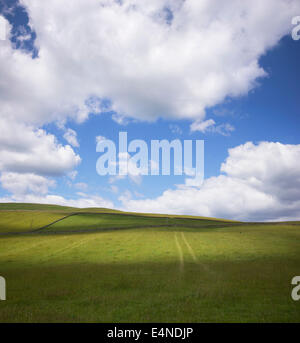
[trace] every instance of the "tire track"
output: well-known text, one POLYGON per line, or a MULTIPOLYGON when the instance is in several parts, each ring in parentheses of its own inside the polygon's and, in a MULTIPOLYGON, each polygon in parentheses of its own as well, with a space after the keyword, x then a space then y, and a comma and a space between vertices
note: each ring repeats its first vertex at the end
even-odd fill
POLYGON ((195 263, 196 262, 198 261, 193 249, 192 248, 186 239, 186 238, 183 232, 181 232, 182 239, 187 247, 195 263))
POLYGON ((180 267, 180 271, 182 272, 184 268, 184 262, 182 249, 180 245, 178 239, 176 231, 175 233, 175 240, 179 256, 180 267))
POLYGON ((204 271, 210 273, 215 274, 215 272, 210 269, 205 263, 200 262, 197 258, 195 253, 193 249, 188 242, 183 232, 181 232, 182 238, 190 253, 195 263, 196 263, 202 267, 204 271))

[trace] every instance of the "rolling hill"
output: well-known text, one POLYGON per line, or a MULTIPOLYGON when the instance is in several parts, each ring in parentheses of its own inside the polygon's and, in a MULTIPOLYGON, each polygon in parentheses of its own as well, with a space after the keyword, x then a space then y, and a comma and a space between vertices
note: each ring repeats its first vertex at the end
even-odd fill
POLYGON ((81 209, 48 205, 20 204, 0 204, 0 274, 7 280, 7 301, 0 301, 0 322, 275 322, 300 322, 300 304, 291 299, 291 278, 299 274, 300 256, 300 223, 243 223, 198 217, 138 214, 102 209, 81 209))

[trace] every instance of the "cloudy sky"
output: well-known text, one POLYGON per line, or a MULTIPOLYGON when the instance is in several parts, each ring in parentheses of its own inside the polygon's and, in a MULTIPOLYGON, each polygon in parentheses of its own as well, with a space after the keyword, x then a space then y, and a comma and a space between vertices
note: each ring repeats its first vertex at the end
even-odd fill
POLYGON ((85 207, 93 206, 115 208, 133 211, 189 214, 247 220, 287 220, 300 219, 300 102, 299 93, 300 71, 300 42, 292 39, 292 18, 300 15, 300 0, 232 0, 228 1, 208 0, 0 0, 0 18, 6 29, 6 39, 0 42, 0 203, 9 201, 48 203, 85 207), (99 176, 96 171, 97 158, 96 143, 105 137, 117 142, 119 131, 128 131, 128 140, 143 139, 148 143, 153 139, 197 139, 205 141, 205 179, 203 183, 191 182, 184 176, 161 176, 119 177, 99 176))

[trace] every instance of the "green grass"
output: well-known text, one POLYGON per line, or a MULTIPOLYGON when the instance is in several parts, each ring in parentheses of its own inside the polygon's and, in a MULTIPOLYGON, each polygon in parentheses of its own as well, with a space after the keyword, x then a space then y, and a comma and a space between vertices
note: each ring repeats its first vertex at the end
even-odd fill
POLYGON ((198 227, 215 226, 228 225, 228 222, 223 223, 219 221, 211 220, 196 220, 184 218, 155 217, 131 215, 127 214, 103 214, 85 213, 83 214, 79 214, 73 215, 61 221, 49 226, 46 230, 48 232, 89 231, 100 229, 136 228, 148 226, 183 226, 198 227))
POLYGON ((0 275, 5 277, 7 282, 7 301, 0 301, 0 322, 228 322, 300 322, 300 303, 291 299, 291 279, 299 274, 300 258, 300 223, 268 224, 240 224, 226 227, 226 222, 203 220, 180 219, 91 213, 72 216, 42 230, 53 234, 10 235, 0 236, 0 275), (144 223, 158 223, 162 221, 172 222, 173 227, 144 227, 144 223), (99 232, 89 232, 98 228, 117 227, 125 229, 99 232), (133 223, 144 228, 127 229, 133 223), (76 233, 62 233, 68 231, 88 231, 76 233))
POLYGON ((237 223, 224 220, 186 216, 155 215, 127 213, 115 210, 96 208, 81 209, 71 208, 53 205, 31 204, 0 204, 0 233, 4 234, 9 233, 28 232, 48 226, 42 231, 51 233, 89 231, 96 230, 130 228, 136 228, 148 226, 185 226, 195 227, 236 225, 237 223), (63 218, 63 221, 56 221, 63 218))
POLYGON ((40 228, 66 216, 66 213, 58 212, 31 211, 30 212, 24 211, 0 211, 0 233, 28 232, 40 228))
POLYGON ((129 212, 124 212, 119 210, 104 208, 81 208, 71 207, 56 205, 40 204, 28 203, 0 203, 0 211, 3 210, 20 211, 18 210, 29 211, 54 211, 59 212, 78 213, 82 212, 95 213, 111 213, 128 214, 137 216, 158 217, 182 218, 201 219, 213 220, 217 221, 228 222, 237 222, 230 220, 215 218, 209 218, 197 216, 180 215, 158 214, 141 213, 129 212))

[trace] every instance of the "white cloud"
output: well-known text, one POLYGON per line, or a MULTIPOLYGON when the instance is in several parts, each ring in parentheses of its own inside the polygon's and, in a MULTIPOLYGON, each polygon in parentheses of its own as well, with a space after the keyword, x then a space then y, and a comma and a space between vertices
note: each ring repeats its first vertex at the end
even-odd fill
POLYGON ((88 195, 83 194, 76 199, 68 199, 58 195, 50 195, 50 194, 43 196, 44 195, 29 194, 24 195, 15 195, 8 197, 4 197, 0 198, 0 202, 17 202, 34 203, 51 204, 55 204, 65 206, 84 208, 93 207, 114 208, 113 202, 106 200, 99 196, 93 195, 88 196, 88 195))
POLYGON ((235 127, 228 123, 223 123, 225 124, 221 124, 214 127, 212 127, 212 132, 214 132, 220 134, 224 136, 228 136, 232 133, 231 132, 235 131, 235 127))
MULTIPOLYGON (((15 50, 9 40, 1 41, 0 58, 0 171, 27 175, 32 174, 43 177, 65 175, 78 165, 80 158, 69 145, 64 146, 58 143, 54 135, 48 133, 40 126, 54 121, 64 123, 70 118, 82 122, 88 118, 90 112, 115 111, 114 120, 125 125, 128 117, 145 120, 153 120, 159 117, 204 121, 205 109, 220 103, 226 98, 244 95, 255 86, 258 78, 266 74, 257 61, 265 52, 276 44, 290 29, 290 19, 300 11, 299 0, 258 0, 248 1, 234 0, 224 3, 217 0, 152 0, 126 0, 122 1, 96 0, 65 0, 63 7, 60 0, 51 0, 42 3, 38 0, 22 0, 29 12, 31 25, 36 32, 39 57, 34 59, 23 50, 15 50), (166 6, 173 14, 173 20, 166 18, 166 6), (109 105, 104 106, 102 100, 110 99, 109 105)), ((203 190, 213 185, 235 185, 245 192, 245 208, 249 209, 251 196, 262 200, 263 209, 276 199, 282 204, 282 200, 265 190, 261 190, 240 177, 229 175, 206 181, 203 190)), ((48 195, 41 197, 31 194, 17 197, 22 200, 58 201, 62 204, 68 200, 58 196, 48 195)), ((201 209, 206 213, 223 213, 210 202, 201 209)), ((106 202, 101 198, 84 199, 72 201, 82 204, 106 202)), ((187 203, 182 209, 199 211, 187 203)), ((238 216, 236 212, 227 210, 227 215, 238 216)), ((140 175, 136 175, 136 182, 140 182, 140 175)), ((234 205, 225 203, 224 209, 234 205)), ((176 206, 171 204, 160 209, 176 206)))
POLYGON ((2 188, 12 193, 13 193, 17 196, 22 196, 26 194, 40 194, 44 195, 48 193, 49 187, 54 187, 56 184, 54 180, 50 180, 44 177, 30 173, 28 174, 21 174, 9 172, 3 172, 0 177, 0 180, 2 188))
POLYGON ((7 25, 7 21, 5 19, 1 14, 0 17, 0 41, 4 41, 6 38, 6 34, 7 28, 6 30, 7 25))
POLYGON ((117 123, 120 125, 126 126, 129 122, 128 117, 127 119, 125 115, 121 115, 119 114, 115 113, 112 115, 112 119, 117 123))
POLYGON ((226 161, 221 166, 221 171, 225 173, 229 176, 235 178, 245 181, 255 188, 273 195, 281 201, 291 201, 300 199, 300 166, 299 162, 300 154, 300 145, 286 145, 279 143, 275 143, 263 142, 258 145, 249 142, 245 144, 229 150, 229 155, 226 161))
POLYGON ((212 119, 207 119, 209 120, 201 121, 196 121, 191 124, 190 129, 192 132, 199 131, 203 133, 204 133, 211 127, 215 125, 215 121, 212 119))
POLYGON ((69 145, 65 146, 58 143, 54 135, 46 133, 46 131, 41 129, 37 129, 32 126, 14 122, 0 118, 0 171, 8 171, 20 173, 34 173, 39 175, 58 176, 63 175, 80 163, 80 157, 76 155, 69 145))
POLYGON ((211 133, 216 133, 220 134, 224 136, 229 136, 231 132, 233 132, 235 129, 231 124, 227 123, 216 125, 216 122, 212 119, 207 119, 209 120, 201 121, 196 121, 191 124, 190 127, 191 132, 200 131, 198 132, 206 133, 210 132, 211 133))
MULTIPOLYGON (((49 194, 49 188, 52 188, 56 186, 56 182, 48 178, 30 173, 26 174, 22 174, 10 172, 3 172, 0 177, 0 180, 2 188, 13 194, 0 198, 0 202, 17 202, 34 203, 55 204, 64 206, 83 207, 97 207, 114 208, 114 204, 110 201, 103 198, 97 195, 89 195, 82 193, 78 193, 78 197, 75 199, 68 199, 59 195, 49 194)), ((88 186, 84 183, 76 183, 75 186, 77 189, 86 190, 88 186)))
POLYGON ((124 210, 146 212, 188 214, 213 217, 221 217, 240 220, 275 220, 300 219, 300 145, 286 145, 279 143, 263 142, 256 145, 250 142, 243 145, 230 149, 228 159, 221 165, 221 171, 226 174, 209 178, 204 181, 201 187, 197 186, 197 182, 178 186, 175 190, 166 190, 162 195, 155 199, 135 200, 126 199, 123 204, 124 210))
POLYGON ((63 136, 69 144, 73 146, 74 147, 79 147, 79 144, 77 138, 77 133, 73 130, 69 128, 68 128, 64 134, 64 136, 63 136))
POLYGON ((255 86, 256 79, 266 74, 258 62, 260 57, 290 30, 290 19, 300 11, 299 0, 261 0, 246 1, 234 0, 222 4, 217 0, 204 1, 192 0, 162 0, 158 1, 138 0, 111 1, 103 0, 65 0, 63 7, 60 0, 51 0, 43 4, 38 0, 22 0, 30 14, 30 23, 36 32, 40 58, 33 59, 23 51, 13 49, 8 39, 0 47, 0 106, 3 116, 33 123, 44 123, 71 117, 81 122, 87 119, 89 112, 101 111, 101 103, 87 99, 111 99, 111 109, 117 112, 116 120, 128 116, 140 119, 152 120, 158 117, 204 119, 205 108, 221 103, 226 97, 234 97, 246 93, 255 86), (173 20, 167 20, 165 7, 173 13, 173 20))

